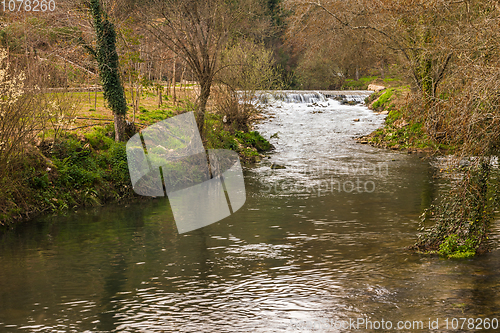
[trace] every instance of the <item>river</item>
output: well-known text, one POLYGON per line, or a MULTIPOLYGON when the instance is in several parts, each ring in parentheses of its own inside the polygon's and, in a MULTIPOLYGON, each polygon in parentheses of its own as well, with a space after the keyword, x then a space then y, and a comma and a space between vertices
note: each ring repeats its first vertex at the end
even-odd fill
MULTIPOLYGON (((433 166, 421 156, 380 149, 356 143, 352 138, 369 133, 383 124, 384 116, 375 114, 363 106, 343 105, 332 99, 309 98, 274 101, 266 113, 270 117, 255 127, 277 148, 259 164, 244 168, 247 197, 245 205, 230 217, 206 227, 179 236, 167 198, 131 204, 82 209, 62 215, 42 217, 16 227, 0 235, 0 332, 348 332, 355 327, 367 331, 387 331, 389 321, 393 331, 416 331, 420 322, 425 332, 436 323, 441 331, 452 331, 459 318, 500 319, 500 253, 498 245, 491 253, 470 260, 449 260, 409 253, 404 249, 416 240, 419 214, 442 189, 433 166), (270 169, 273 163, 287 168, 270 169)), ((500 226, 495 222, 492 238, 500 240, 500 226)))

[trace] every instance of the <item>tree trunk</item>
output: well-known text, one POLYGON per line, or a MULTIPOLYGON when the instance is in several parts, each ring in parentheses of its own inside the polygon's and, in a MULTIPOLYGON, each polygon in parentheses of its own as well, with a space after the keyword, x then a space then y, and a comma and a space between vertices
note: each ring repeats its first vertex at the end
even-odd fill
POLYGON ((169 96, 171 91, 170 86, 170 81, 167 76, 166 83, 166 93, 167 99, 168 101, 168 96, 169 96))
POLYGON ((158 87, 158 93, 159 97, 158 106, 160 109, 162 105, 162 96, 163 86, 160 84, 158 87))
POLYGON ((203 138, 203 134, 205 118, 206 106, 210 95, 211 85, 211 80, 209 79, 204 78, 203 80, 200 80, 200 92, 199 103, 197 111, 197 116, 196 114, 198 128, 203 138))
MULTIPOLYGON (((151 72, 152 66, 151 62, 148 62, 147 66, 148 70, 148 79, 151 83, 151 72)), ((149 56, 148 57, 149 59, 149 56)))
POLYGON ((173 102, 175 105, 176 101, 176 86, 175 88, 176 82, 176 65, 177 57, 174 58, 173 67, 173 75, 172 79, 173 95, 172 93, 173 98, 173 102))
POLYGON ((87 82, 88 95, 89 99, 89 105, 91 106, 92 99, 91 98, 91 94, 90 83, 88 80, 87 82))
POLYGON ((125 120, 125 116, 122 114, 114 113, 114 119, 115 137, 115 141, 122 141, 122 140, 125 136, 125 124, 126 124, 125 120))
POLYGON ((131 103, 133 111, 133 123, 135 123, 135 118, 136 112, 134 98, 134 90, 132 78, 131 71, 132 73, 132 67, 130 67, 129 72, 129 83, 131 103))
POLYGON ((432 67, 432 62, 428 57, 424 56, 425 57, 421 60, 420 69, 420 78, 422 87, 422 91, 424 98, 428 99, 432 97, 434 97, 433 94, 433 90, 432 67))
POLYGON ((135 91, 136 99, 136 110, 139 111, 139 108, 140 98, 142 94, 141 88, 141 84, 139 83, 137 83, 136 88, 136 93, 135 91))
POLYGON ((160 69, 159 78, 157 79, 158 83, 158 90, 159 98, 158 107, 160 108, 162 104, 162 96, 163 90, 162 79, 162 75, 163 63, 160 63, 160 69))
MULTIPOLYGON (((184 73, 185 75, 186 66, 183 66, 183 69, 181 73, 180 82, 180 89, 182 89, 183 87, 184 73)), ((186 85, 184 85, 184 89, 182 90, 185 92, 186 85)))

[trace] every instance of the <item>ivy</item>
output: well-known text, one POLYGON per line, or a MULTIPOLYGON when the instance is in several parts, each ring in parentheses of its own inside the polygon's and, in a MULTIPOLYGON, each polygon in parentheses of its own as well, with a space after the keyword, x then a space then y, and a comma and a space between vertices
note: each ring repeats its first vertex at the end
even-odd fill
POLYGON ((89 5, 94 24, 94 28, 96 33, 97 45, 95 52, 92 52, 96 58, 103 87, 104 96, 109 106, 115 114, 126 115, 127 107, 123 86, 120 79, 119 70, 119 58, 116 49, 116 34, 114 26, 109 20, 106 14, 103 10, 99 0, 91 0, 89 5))

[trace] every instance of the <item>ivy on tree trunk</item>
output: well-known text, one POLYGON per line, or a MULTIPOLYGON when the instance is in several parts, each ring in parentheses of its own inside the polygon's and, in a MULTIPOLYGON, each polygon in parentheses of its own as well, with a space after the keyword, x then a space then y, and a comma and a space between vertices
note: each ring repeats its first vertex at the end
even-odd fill
POLYGON ((127 107, 123 86, 120 79, 119 70, 119 60, 116 48, 116 34, 114 26, 109 20, 99 0, 90 0, 89 6, 93 20, 97 44, 96 49, 93 53, 97 61, 105 99, 112 111, 114 116, 115 138, 116 141, 123 141, 125 133, 125 118, 127 107))

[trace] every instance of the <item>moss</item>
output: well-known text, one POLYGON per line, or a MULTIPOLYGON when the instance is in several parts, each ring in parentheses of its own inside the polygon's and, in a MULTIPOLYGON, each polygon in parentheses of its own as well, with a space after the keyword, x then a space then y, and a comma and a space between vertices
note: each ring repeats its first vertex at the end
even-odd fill
POLYGON ((445 240, 439 245, 438 253, 442 256, 449 258, 453 258, 457 259, 474 257, 476 254, 476 242, 471 239, 466 239, 461 245, 459 238, 456 234, 452 234, 447 236, 445 240))
POLYGON ((368 105, 375 100, 381 96, 384 91, 378 91, 380 92, 375 92, 371 94, 367 97, 366 97, 364 101, 366 105, 368 105))
POLYGON ((93 149, 101 150, 105 150, 112 146, 114 142, 111 138, 105 135, 105 129, 101 127, 100 127, 91 132, 84 135, 85 138, 93 149))
POLYGON ((237 140, 241 143, 254 148, 258 151, 261 152, 267 151, 271 149, 271 144, 265 139, 256 131, 252 131, 245 133, 240 131, 236 131, 235 136, 237 140))
POLYGON ((414 150, 439 151, 451 154, 459 148, 455 145, 451 145, 445 142, 440 142, 429 137, 426 132, 423 123, 409 119, 405 115, 406 110, 405 107, 397 108, 392 100, 401 97, 402 93, 405 88, 401 88, 387 89, 384 93, 379 95, 378 101, 373 104, 374 109, 377 105, 381 109, 390 110, 386 118, 384 128, 375 131, 362 139, 374 145, 394 149, 414 151, 414 150))

